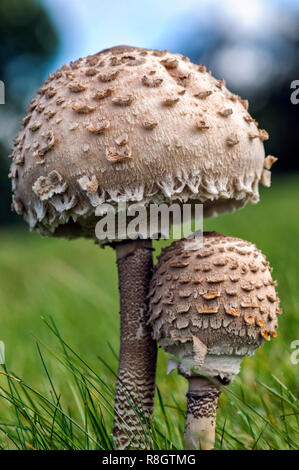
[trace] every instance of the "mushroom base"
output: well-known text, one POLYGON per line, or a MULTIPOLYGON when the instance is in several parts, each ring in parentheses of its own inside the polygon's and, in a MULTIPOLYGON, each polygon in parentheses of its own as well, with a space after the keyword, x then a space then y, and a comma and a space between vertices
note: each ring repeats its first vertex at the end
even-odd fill
POLYGON ((185 433, 185 441, 186 449, 191 450, 201 449, 204 450, 211 450, 214 446, 216 422, 216 417, 218 402, 220 391, 218 386, 206 379, 201 377, 193 377, 189 379, 189 389, 187 395, 187 415, 185 433))

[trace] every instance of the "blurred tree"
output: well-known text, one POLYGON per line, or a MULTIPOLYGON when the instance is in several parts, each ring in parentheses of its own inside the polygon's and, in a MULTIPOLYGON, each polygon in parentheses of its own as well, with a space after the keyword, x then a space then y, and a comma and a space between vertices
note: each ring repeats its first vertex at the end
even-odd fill
POLYGON ((15 219, 10 210, 10 182, 7 177, 9 162, 8 156, 12 145, 12 139, 18 131, 19 120, 24 113, 25 109, 36 90, 40 85, 45 72, 46 64, 58 48, 58 37, 55 29, 45 9, 38 0, 0 0, 0 79, 5 83, 5 104, 0 105, 0 224, 6 223, 15 219))

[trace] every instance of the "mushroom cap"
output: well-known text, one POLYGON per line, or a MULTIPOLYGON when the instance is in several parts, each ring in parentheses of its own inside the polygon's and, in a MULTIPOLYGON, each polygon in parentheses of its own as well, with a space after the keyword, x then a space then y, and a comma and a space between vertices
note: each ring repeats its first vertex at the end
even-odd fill
POLYGON ((123 46, 118 46, 65 65, 47 79, 31 102, 14 145, 10 175, 13 188, 13 209, 24 216, 30 226, 43 234, 70 237, 85 236, 95 238, 95 208, 105 202, 115 205, 120 201, 142 204, 184 202, 204 203, 204 214, 209 216, 238 208, 249 202, 255 203, 259 200, 258 182, 270 185, 270 167, 274 160, 265 159, 263 142, 268 136, 266 131, 258 130, 257 124, 247 112, 248 103, 227 89, 223 81, 217 80, 202 66, 195 65, 182 55, 162 51, 123 46))
POLYGON ((223 358, 234 357, 235 365, 230 361, 229 368, 239 367, 238 361, 245 355, 250 355, 270 337, 276 336, 277 320, 277 313, 280 313, 279 302, 275 289, 276 282, 272 280, 270 267, 264 255, 253 243, 213 232, 205 232, 202 238, 197 235, 174 243, 162 251, 151 282, 149 307, 150 315, 149 321, 153 329, 153 336, 165 350, 179 357, 188 358, 195 364, 200 362, 195 357, 205 347, 209 358, 221 357, 218 362, 218 368, 228 367, 223 358))

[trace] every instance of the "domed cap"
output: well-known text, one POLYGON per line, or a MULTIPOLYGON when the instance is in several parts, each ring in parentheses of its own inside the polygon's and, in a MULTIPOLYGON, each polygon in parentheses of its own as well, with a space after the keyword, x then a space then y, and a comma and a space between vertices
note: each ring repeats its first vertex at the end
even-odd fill
MULTIPOLYGON (((217 367, 221 361, 221 356, 231 356, 240 357, 252 354, 256 348, 262 345, 264 341, 277 336, 277 313, 280 313, 279 302, 275 289, 276 282, 272 280, 269 264, 262 253, 252 244, 243 240, 226 236, 213 232, 205 232, 202 240, 196 237, 181 240, 164 249, 160 257, 151 282, 150 299, 150 320, 153 330, 153 336, 164 349, 178 356, 191 359, 194 364, 198 363, 196 356, 201 354, 203 347, 208 354, 207 370, 211 369, 212 357, 220 357, 217 367)), ((220 367, 233 366, 224 363, 220 367)))
POLYGON ((186 57, 168 52, 119 46, 64 66, 46 81, 30 104, 15 144, 10 175, 13 181, 13 206, 17 213, 23 214, 31 227, 45 234, 94 237, 95 208, 105 202, 115 204, 119 201, 147 204, 152 202, 191 201, 204 203, 205 215, 213 215, 240 207, 248 202, 258 202, 258 182, 270 185, 270 169, 275 157, 264 157, 263 140, 268 138, 266 131, 257 129, 257 124, 248 113, 248 103, 226 89, 223 81, 216 80, 204 67, 193 64, 186 57))

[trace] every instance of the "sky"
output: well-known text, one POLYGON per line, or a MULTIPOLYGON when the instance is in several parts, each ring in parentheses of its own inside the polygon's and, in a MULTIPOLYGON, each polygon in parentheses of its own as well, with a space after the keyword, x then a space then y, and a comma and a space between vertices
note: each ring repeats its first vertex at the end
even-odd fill
MULTIPOLYGON (((273 53, 264 47, 265 42, 271 43, 277 30, 290 34, 297 25, 292 25, 292 16, 289 8, 299 8, 299 0, 125 0, 41 0, 48 10, 59 33, 61 41, 60 49, 49 67, 52 72, 62 65, 79 57, 83 57, 114 45, 123 44, 152 48, 169 49, 173 52, 185 52, 180 50, 182 38, 188 38, 188 31, 201 25, 208 28, 214 22, 230 40, 229 48, 221 49, 214 59, 213 71, 226 78, 233 87, 235 83, 242 88, 247 89, 256 85, 256 77, 259 76, 259 86, 279 72, 273 53)), ((205 37, 199 33, 199 41, 205 41, 205 37)))
MULTIPOLYGON (((286 70, 293 62, 286 45, 284 54, 284 39, 298 27, 292 14, 293 9, 299 10, 299 0, 38 0, 45 6, 59 35, 60 45, 57 53, 44 69, 44 79, 64 64, 81 57, 98 52, 102 49, 121 44, 151 48, 168 49, 188 55, 193 44, 195 52, 201 51, 201 57, 192 57, 194 62, 203 61, 218 79, 225 79, 230 89, 249 98, 259 92, 261 99, 256 101, 263 107, 266 97, 265 91, 270 81, 277 83, 282 76, 282 70, 286 70), (212 57, 206 54, 208 42, 213 40, 213 31, 222 34, 226 43, 220 45, 212 57), (282 58, 277 61, 278 49, 282 58)), ((8 109, 0 127, 0 137, 12 135, 15 131, 15 115, 9 116, 8 109)), ((29 88, 27 81, 22 79, 20 84, 16 75, 15 81, 24 102, 28 103, 34 90, 40 82, 29 88)))
MULTIPOLYGON (((50 13, 63 41, 62 47, 54 65, 71 60, 77 55, 84 56, 114 45, 123 44, 133 45, 150 48, 162 43, 165 32, 170 31, 179 23, 182 16, 198 7, 198 0, 145 0, 141 1, 135 0, 42 0, 50 13)), ((205 0, 201 0, 202 5, 209 3, 205 0)))

